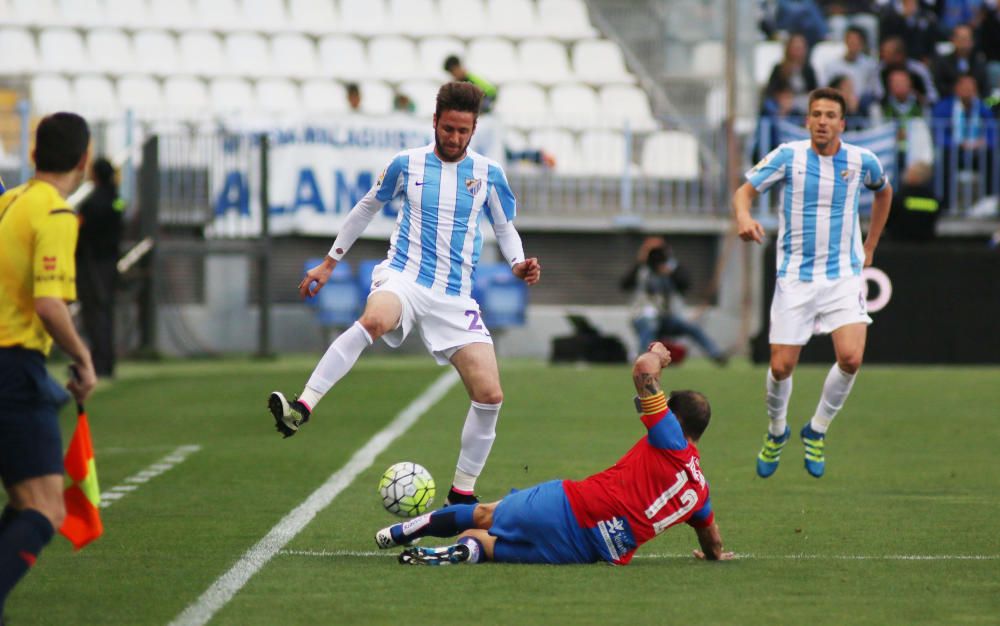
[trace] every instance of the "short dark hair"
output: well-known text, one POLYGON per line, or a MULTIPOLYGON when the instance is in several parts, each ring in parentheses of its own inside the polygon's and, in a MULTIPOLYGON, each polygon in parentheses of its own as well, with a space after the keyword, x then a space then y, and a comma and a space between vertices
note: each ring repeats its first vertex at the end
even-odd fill
POLYGON ((456 66, 461 64, 459 57, 455 55, 449 55, 444 62, 444 71, 449 72, 456 66))
POLYGON ((834 89, 840 90, 842 85, 844 81, 850 79, 850 76, 846 74, 838 74, 829 81, 828 86, 834 89))
POLYGON ((678 419, 684 435, 694 441, 698 441, 708 426, 711 418, 711 409, 708 399, 699 392, 691 390, 671 391, 667 404, 670 409, 678 419))
POLYGON ((34 154, 35 163, 37 171, 58 173, 69 172, 77 166, 88 150, 90 139, 90 132, 86 121, 78 114, 66 112, 59 112, 44 117, 37 126, 34 154))
POLYGON ((471 83, 459 81, 453 81, 445 84, 439 89, 436 100, 435 116, 439 116, 445 111, 450 110, 464 112, 472 112, 478 117, 484 93, 480 88, 471 83))
POLYGON ((867 48, 868 44, 868 36, 866 31, 861 27, 855 25, 851 25, 846 29, 845 33, 852 33, 858 35, 861 39, 865 48, 867 48))
POLYGON ((831 87, 825 87, 813 90, 809 95, 808 104, 808 110, 811 110, 813 103, 819 100, 830 100, 839 104, 841 111, 841 118, 844 118, 846 113, 846 102, 844 97, 838 90, 831 87))
POLYGON ((360 94, 360 89, 357 83, 352 82, 346 84, 345 88, 348 95, 353 94, 360 94))
POLYGON ((101 156, 94 159, 91 166, 91 170, 96 184, 102 187, 110 187, 115 185, 115 170, 113 164, 105 156, 101 156))

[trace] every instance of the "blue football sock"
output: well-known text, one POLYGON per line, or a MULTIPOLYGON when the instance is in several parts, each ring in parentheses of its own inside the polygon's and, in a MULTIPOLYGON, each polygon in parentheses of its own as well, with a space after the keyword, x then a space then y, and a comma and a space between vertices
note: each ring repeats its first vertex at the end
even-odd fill
POLYGON ((429 513, 409 521, 394 525, 391 531, 394 540, 398 543, 404 543, 423 536, 451 537, 471 528, 474 528, 473 513, 477 505, 473 504, 465 505, 452 505, 429 513))
POLYGON ((26 509, 19 512, 0 532, 0 615, 3 615, 3 606, 9 593, 35 562, 39 554, 52 538, 54 529, 47 517, 34 509, 26 509))

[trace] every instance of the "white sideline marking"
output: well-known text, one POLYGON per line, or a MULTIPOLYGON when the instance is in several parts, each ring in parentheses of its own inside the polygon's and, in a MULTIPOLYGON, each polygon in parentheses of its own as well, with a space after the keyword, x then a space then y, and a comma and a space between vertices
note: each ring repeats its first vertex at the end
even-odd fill
POLYGON ((385 428, 377 433, 339 470, 333 474, 304 501, 284 517, 255 545, 251 548, 225 573, 217 579, 202 595, 171 622, 169 626, 203 626, 238 593, 251 577, 265 565, 321 511, 327 507, 358 475, 369 468, 378 456, 395 440, 402 435, 460 379, 455 371, 450 369, 399 413, 385 428))
POLYGON ((184 461, 191 454, 200 450, 201 445, 182 445, 163 458, 137 473, 125 478, 123 482, 132 484, 119 484, 100 494, 100 508, 108 508, 116 501, 122 498, 129 493, 138 489, 140 485, 171 469, 176 465, 184 461))
MULTIPOLYGON (((735 558, 743 560, 861 560, 884 561, 935 561, 944 560, 979 561, 1000 560, 1000 555, 831 555, 807 554, 766 555, 747 553, 737 553, 735 558)), ((395 557, 399 553, 392 551, 362 551, 346 550, 324 551, 298 550, 281 550, 277 553, 282 556, 335 557, 395 557)), ((677 553, 667 554, 644 554, 636 555, 634 559, 682 559, 693 558, 691 554, 677 553)))

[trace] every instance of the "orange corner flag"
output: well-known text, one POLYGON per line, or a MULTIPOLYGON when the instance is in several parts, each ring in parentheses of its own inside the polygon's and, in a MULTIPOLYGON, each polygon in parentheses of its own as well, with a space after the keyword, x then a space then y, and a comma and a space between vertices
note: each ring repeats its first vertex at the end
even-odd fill
POLYGON ((64 492, 64 500, 66 508, 66 516, 60 532, 70 540, 77 551, 103 534, 103 526, 99 513, 100 493, 89 426, 86 413, 81 409, 78 415, 77 425, 64 460, 65 468, 69 485, 64 492))

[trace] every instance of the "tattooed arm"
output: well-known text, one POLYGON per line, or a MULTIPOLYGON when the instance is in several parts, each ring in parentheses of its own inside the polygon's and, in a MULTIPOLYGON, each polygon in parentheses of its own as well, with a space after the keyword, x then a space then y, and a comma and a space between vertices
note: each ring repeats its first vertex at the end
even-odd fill
POLYGON ((662 343, 654 342, 646 353, 642 354, 636 359, 633 369, 633 380, 639 399, 653 396, 661 392, 660 375, 661 370, 669 364, 671 360, 669 352, 662 343))

